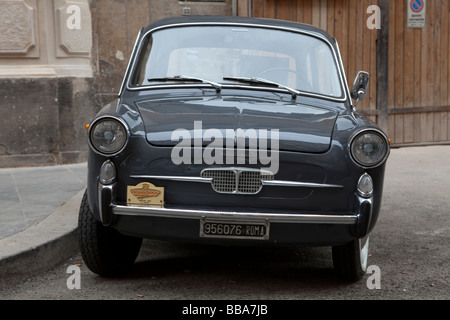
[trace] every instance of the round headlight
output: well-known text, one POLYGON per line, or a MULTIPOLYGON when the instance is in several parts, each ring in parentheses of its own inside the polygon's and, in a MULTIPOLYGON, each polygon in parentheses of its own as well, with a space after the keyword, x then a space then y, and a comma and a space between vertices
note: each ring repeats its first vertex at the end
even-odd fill
POLYGON ((102 154, 108 155, 112 155, 117 153, 121 151, 125 146, 128 138, 127 130, 124 122, 118 119, 110 117, 104 117, 106 118, 101 118, 93 123, 90 128, 90 136, 89 134, 90 143, 94 150, 102 154))
POLYGON ((372 167, 376 166, 386 159, 389 149, 388 145, 387 140, 382 134, 376 131, 363 131, 355 136, 355 137, 351 143, 350 150, 351 148, 351 154, 354 160, 360 165, 364 167, 372 167))

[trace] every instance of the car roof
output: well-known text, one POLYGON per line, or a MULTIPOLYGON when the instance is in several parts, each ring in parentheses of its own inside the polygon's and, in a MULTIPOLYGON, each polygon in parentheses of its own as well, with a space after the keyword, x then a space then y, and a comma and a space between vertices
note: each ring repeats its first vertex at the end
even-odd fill
POLYGON ((154 29, 167 26, 186 24, 212 24, 210 25, 219 24, 251 24, 266 27, 271 27, 286 28, 304 32, 313 33, 324 38, 332 43, 334 42, 333 38, 325 31, 312 25, 291 21, 275 19, 228 16, 183 16, 181 17, 175 17, 160 19, 148 25, 144 30, 144 34, 154 29))

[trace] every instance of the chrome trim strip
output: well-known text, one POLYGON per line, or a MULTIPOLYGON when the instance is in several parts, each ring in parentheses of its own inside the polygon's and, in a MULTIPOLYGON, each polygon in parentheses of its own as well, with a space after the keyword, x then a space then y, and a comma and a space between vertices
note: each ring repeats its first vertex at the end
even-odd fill
POLYGON ((141 207, 129 206, 113 205, 112 210, 115 215, 131 216, 172 218, 181 219, 210 219, 228 221, 263 222, 282 223, 294 223, 317 224, 340 224, 351 225, 357 223, 358 215, 329 215, 307 214, 286 214, 247 212, 237 212, 217 211, 201 210, 179 209, 175 209, 151 207, 141 207))
POLYGON ((262 180, 263 187, 264 186, 276 186, 295 187, 299 187, 320 188, 343 188, 343 186, 341 185, 329 184, 320 184, 316 183, 300 182, 291 181, 275 180, 262 180))
MULTIPOLYGON (((270 186, 293 187, 320 188, 343 188, 343 185, 329 184, 323 184, 303 182, 290 181, 278 180, 261 180, 263 186, 270 186)), ((190 182, 211 183, 213 178, 192 177, 186 176, 168 176, 146 175, 131 175, 130 178, 137 179, 152 179, 165 180, 185 182, 190 182)))
MULTIPOLYGON (((323 41, 328 45, 333 53, 337 69, 340 69, 339 59, 335 49, 329 40, 319 33, 293 28, 279 26, 263 25, 255 23, 221 22, 189 22, 185 23, 180 23, 160 26, 147 31, 142 37, 140 42, 135 44, 132 54, 141 52, 144 41, 148 34, 162 29, 186 26, 239 26, 254 27, 288 31, 311 36, 323 41)), ((148 89, 169 88, 165 86, 160 85, 154 86, 130 87, 130 76, 135 69, 136 59, 132 59, 134 55, 132 55, 129 62, 123 81, 126 85, 127 90, 134 91, 138 91, 148 89)), ((345 76, 340 73, 339 77, 341 81, 340 85, 344 96, 339 98, 335 98, 331 96, 316 94, 305 94, 305 96, 312 96, 338 102, 345 102, 349 98, 348 93, 348 85, 344 80, 345 76)), ((250 87, 240 86, 238 87, 247 89, 250 87)), ((194 87, 202 87, 204 86, 197 85, 194 87)), ((273 93, 275 88, 270 88, 273 93)), ((190 86, 188 85, 183 85, 182 87, 190 86)), ((143 29, 142 28, 139 34, 141 34, 143 29)), ((227 88, 224 84, 223 88, 227 88)), ((286 90, 281 92, 287 92, 286 90)))
POLYGON ((101 223, 105 226, 109 226, 113 220, 111 205, 110 205, 114 200, 115 191, 116 187, 116 183, 108 185, 104 185, 99 182, 97 188, 97 194, 99 202, 99 215, 101 223), (107 198, 105 202, 105 195, 107 195, 108 200, 107 198))
POLYGON ((187 176, 165 176, 145 175, 131 175, 130 178, 137 179, 149 179, 168 180, 172 181, 191 182, 195 182, 208 183, 212 182, 212 178, 193 177, 187 176))
POLYGON ((339 44, 336 38, 334 38, 337 49, 337 55, 339 63, 340 63, 339 66, 342 70, 341 75, 340 75, 343 79, 345 89, 344 87, 344 89, 348 98, 351 108, 353 108, 353 102, 351 98, 350 91, 347 78, 346 71, 344 68, 344 67, 340 50, 339 44))

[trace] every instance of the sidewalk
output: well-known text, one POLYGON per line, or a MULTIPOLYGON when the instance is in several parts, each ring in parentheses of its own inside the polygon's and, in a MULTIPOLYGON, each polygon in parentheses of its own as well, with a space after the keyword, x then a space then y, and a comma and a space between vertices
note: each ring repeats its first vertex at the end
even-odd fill
POLYGON ((60 166, 29 168, 14 168, 0 169, 0 286, 5 282, 14 282, 15 278, 21 279, 64 261, 68 256, 78 248, 75 232, 77 224, 78 210, 86 184, 87 176, 87 163, 60 166))

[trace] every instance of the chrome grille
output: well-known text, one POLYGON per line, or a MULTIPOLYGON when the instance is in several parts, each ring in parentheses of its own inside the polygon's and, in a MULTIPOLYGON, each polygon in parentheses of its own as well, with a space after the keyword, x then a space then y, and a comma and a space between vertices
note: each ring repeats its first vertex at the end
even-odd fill
POLYGON ((219 193, 238 194, 256 194, 260 192, 262 188, 262 180, 273 180, 274 176, 272 172, 257 169, 241 168, 217 168, 213 169, 206 169, 202 171, 201 176, 203 178, 212 178, 212 186, 215 191, 219 193))

